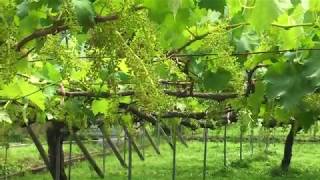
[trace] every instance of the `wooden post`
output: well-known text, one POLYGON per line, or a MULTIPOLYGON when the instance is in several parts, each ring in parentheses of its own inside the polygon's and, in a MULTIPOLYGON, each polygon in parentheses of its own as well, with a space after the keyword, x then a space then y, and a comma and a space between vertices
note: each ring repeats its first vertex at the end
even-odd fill
POLYGON ((53 170, 50 166, 48 158, 46 153, 40 141, 35 134, 31 126, 30 125, 26 125, 26 129, 31 138, 34 143, 44 162, 52 177, 54 180, 55 174, 54 175, 53 170))
POLYGON ((203 180, 207 179, 206 178, 207 161, 207 149, 208 133, 208 128, 204 128, 204 151, 203 166, 203 180))
POLYGON ((160 151, 156 145, 152 138, 145 127, 143 125, 142 128, 146 135, 148 140, 149 140, 153 148, 156 152, 156 153, 160 155, 160 151))
POLYGON ((140 160, 144 161, 144 157, 140 150, 139 149, 132 136, 129 132, 127 128, 128 127, 123 126, 125 132, 128 138, 128 141, 130 137, 131 139, 131 144, 138 155, 140 159, 140 160))
POLYGON ((75 132, 73 136, 75 141, 84 155, 99 176, 99 177, 104 178, 104 175, 100 168, 99 168, 97 164, 88 151, 84 145, 81 141, 79 137, 78 137, 76 133, 75 132))
MULTIPOLYGON (((55 166, 55 180, 60 180, 61 164, 61 154, 60 149, 61 151, 61 145, 62 145, 61 143, 57 143, 56 146, 56 150, 55 148, 56 153, 55 166)), ((57 142, 61 142, 61 139, 62 137, 60 133, 57 138, 57 142)))

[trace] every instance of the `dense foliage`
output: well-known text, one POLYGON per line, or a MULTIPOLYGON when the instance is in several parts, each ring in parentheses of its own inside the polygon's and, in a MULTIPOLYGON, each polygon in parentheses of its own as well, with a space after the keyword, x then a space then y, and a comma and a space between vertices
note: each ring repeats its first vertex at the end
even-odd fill
POLYGON ((239 113, 239 119, 244 125, 261 120, 267 122, 275 120, 280 124, 294 122, 307 129, 317 120, 319 113, 319 97, 317 90, 320 84, 319 61, 319 23, 320 1, 314 0, 156 0, 1 0, 0 5, 0 104, 0 124, 20 125, 27 122, 44 122, 52 119, 65 122, 72 127, 86 128, 89 121, 104 118, 107 125, 117 124, 120 117, 126 124, 131 124, 133 119, 130 113, 119 113, 119 107, 124 104, 133 104, 146 112, 158 115, 168 111, 199 112, 206 112, 207 118, 214 123, 221 117, 216 115, 230 105, 239 113), (236 96, 223 102, 213 102, 206 99, 191 98, 196 94, 209 92, 219 94, 236 92, 236 96), (174 91, 177 95, 173 95, 167 91, 174 91), (189 98, 176 98, 182 95, 189 98))

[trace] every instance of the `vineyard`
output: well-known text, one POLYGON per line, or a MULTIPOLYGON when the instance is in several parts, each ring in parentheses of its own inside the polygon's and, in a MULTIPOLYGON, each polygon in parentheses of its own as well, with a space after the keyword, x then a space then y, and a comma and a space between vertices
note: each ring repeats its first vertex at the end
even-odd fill
POLYGON ((20 179, 24 180, 39 179, 67 180, 76 179, 173 179, 316 179, 320 176, 319 156, 320 82, 320 0, 0 0, 0 179, 20 179))

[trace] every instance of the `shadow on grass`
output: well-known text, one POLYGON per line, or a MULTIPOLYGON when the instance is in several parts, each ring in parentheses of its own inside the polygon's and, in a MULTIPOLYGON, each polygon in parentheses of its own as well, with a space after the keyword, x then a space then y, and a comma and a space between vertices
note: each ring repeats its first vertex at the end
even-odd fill
POLYGON ((295 168, 291 168, 287 171, 283 171, 280 167, 281 166, 275 166, 271 168, 269 172, 271 177, 278 179, 304 179, 308 180, 315 179, 319 179, 320 175, 320 171, 311 171, 295 168))

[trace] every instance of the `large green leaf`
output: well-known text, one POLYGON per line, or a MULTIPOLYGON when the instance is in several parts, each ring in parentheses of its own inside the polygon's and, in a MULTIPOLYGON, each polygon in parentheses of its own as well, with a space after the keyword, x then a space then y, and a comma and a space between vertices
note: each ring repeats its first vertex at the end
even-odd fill
POLYGON ((278 62, 271 66, 268 70, 265 76, 266 89, 266 93, 269 98, 280 98, 280 101, 283 106, 290 109, 298 105, 304 95, 311 92, 313 88, 308 80, 304 77, 302 73, 303 69, 302 65, 296 63, 290 62, 278 62))
POLYGON ((316 88, 320 86, 320 52, 318 51, 312 51, 311 50, 310 55, 305 61, 303 75, 312 82, 312 86, 313 84, 314 88, 316 88))
POLYGON ((244 0, 227 0, 228 11, 230 16, 232 17, 242 9, 242 4, 246 3, 242 1, 246 1, 244 0))
POLYGON ((209 90, 223 90, 226 86, 232 77, 232 76, 230 72, 225 70, 225 69, 220 68, 215 72, 213 72, 209 71, 204 74, 203 81, 204 87, 209 90))
POLYGON ((85 30, 93 26, 95 22, 94 17, 95 17, 95 13, 91 2, 88 0, 74 0, 71 2, 73 2, 75 9, 75 13, 76 13, 79 24, 85 28, 85 30))
POLYGON ((248 20, 251 25, 258 31, 260 32, 264 30, 271 25, 272 22, 275 21, 280 14, 281 12, 278 6, 277 1, 278 0, 257 0, 251 13, 248 20))
POLYGON ((317 116, 318 114, 308 109, 301 108, 301 109, 298 110, 300 111, 296 111, 295 116, 296 119, 303 128, 307 130, 308 129, 312 126, 317 119, 317 116))
POLYGON ((97 100, 94 100, 92 103, 92 104, 91 108, 94 115, 95 115, 99 114, 97 113, 108 114, 108 111, 110 107, 110 101, 105 99, 101 99, 97 100))
POLYGON ((46 109, 45 108, 45 103, 46 99, 41 89, 36 86, 31 84, 28 82, 21 80, 14 80, 13 82, 3 87, 0 91, 0 97, 4 97, 12 99, 23 98, 25 98, 29 100, 37 106, 42 110, 46 109))
POLYGON ((47 62, 44 66, 41 72, 40 72, 42 77, 49 81, 56 82, 60 81, 62 78, 59 71, 57 67, 52 64, 47 62))
POLYGON ((264 99, 265 90, 265 86, 264 86, 263 82, 260 81, 255 84, 255 92, 248 97, 248 104, 251 109, 251 111, 257 114, 259 113, 260 106, 262 103, 264 99))
POLYGON ((199 6, 202 8, 210 9, 221 12, 223 15, 226 4, 226 0, 200 0, 199 2, 199 6))

